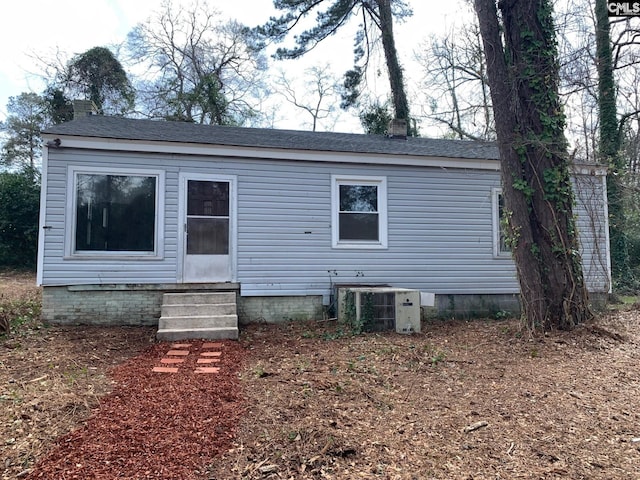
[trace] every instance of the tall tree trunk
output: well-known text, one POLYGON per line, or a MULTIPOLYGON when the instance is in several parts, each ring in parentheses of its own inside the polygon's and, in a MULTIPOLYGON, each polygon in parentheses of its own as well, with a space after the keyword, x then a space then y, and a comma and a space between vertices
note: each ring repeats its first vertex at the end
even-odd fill
POLYGON ((410 123, 409 110, 409 106, 405 89, 402 68, 399 61, 393 33, 393 18, 391 8, 391 0, 376 0, 380 17, 380 23, 382 43, 387 66, 395 114, 395 118, 407 120, 408 129, 413 130, 410 123))
POLYGON ((558 67, 551 6, 548 0, 501 0, 500 5, 502 25, 499 20, 495 0, 474 0, 484 47, 501 161, 502 180, 508 231, 519 278, 524 318, 531 329, 569 329, 591 317, 583 276, 572 209, 573 197, 570 179, 567 146, 564 136, 564 118, 558 96, 558 67))
POLYGON ((631 287, 634 283, 629 261, 628 241, 625 230, 625 221, 622 191, 622 176, 625 169, 624 162, 620 154, 621 146, 621 133, 617 117, 616 96, 610 34, 610 27, 606 0, 596 0, 595 10, 596 16, 596 62, 598 74, 599 143, 599 153, 602 162, 608 165, 609 171, 607 178, 607 190, 609 205, 609 219, 612 271, 618 285, 625 287, 631 287))

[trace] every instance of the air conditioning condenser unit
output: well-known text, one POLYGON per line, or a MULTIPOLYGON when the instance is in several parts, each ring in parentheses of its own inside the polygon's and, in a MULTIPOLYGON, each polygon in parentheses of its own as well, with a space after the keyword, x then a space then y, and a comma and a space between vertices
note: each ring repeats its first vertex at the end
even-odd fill
POLYGON ((338 288, 338 316, 339 320, 345 320, 347 316, 355 314, 355 318, 364 323, 365 331, 383 331, 394 330, 399 333, 407 334, 421 331, 421 317, 420 312, 421 298, 420 291, 416 290, 390 287, 355 287, 351 288, 338 288))

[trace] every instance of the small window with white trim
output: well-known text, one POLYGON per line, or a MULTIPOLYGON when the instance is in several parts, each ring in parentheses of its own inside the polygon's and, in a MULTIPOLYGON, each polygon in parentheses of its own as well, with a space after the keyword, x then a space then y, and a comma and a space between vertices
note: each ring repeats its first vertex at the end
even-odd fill
POLYGON ((504 197, 503 199, 502 189, 498 188, 494 188, 492 191, 492 206, 493 228, 493 244, 494 256, 498 258, 511 258, 512 252, 507 240, 505 218, 504 197))
POLYGON ((387 206, 386 177, 337 176, 333 175, 332 180, 332 242, 334 248, 387 248, 387 206))
POLYGON ((68 218, 73 219, 68 238, 68 253, 72 256, 120 255, 148 257, 156 257, 160 255, 159 245, 162 220, 160 190, 164 174, 158 171, 137 171, 124 169, 117 172, 96 168, 71 167, 69 192, 73 192, 68 218))

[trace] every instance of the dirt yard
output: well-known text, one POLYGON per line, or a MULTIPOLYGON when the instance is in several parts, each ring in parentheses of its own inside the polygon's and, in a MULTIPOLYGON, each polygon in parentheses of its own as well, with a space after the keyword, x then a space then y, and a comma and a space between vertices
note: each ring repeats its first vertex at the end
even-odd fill
POLYGON ((419 335, 371 334, 354 337, 339 335, 333 322, 303 323, 280 326, 256 325, 242 329, 240 342, 225 345, 227 359, 219 376, 199 377, 177 374, 150 374, 167 345, 153 342, 153 329, 126 328, 48 327, 28 322, 0 339, 0 478, 101 479, 376 479, 640 479, 640 311, 632 308, 602 317, 597 322, 570 333, 554 333, 536 339, 520 332, 516 320, 451 321, 427 324, 419 335))

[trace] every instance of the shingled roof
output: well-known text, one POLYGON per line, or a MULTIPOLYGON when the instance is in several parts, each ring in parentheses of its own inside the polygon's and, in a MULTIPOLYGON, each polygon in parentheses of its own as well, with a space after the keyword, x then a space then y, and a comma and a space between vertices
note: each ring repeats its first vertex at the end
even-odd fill
POLYGON ((378 135, 302 131, 203 125, 180 122, 159 121, 95 115, 91 115, 48 128, 43 133, 58 136, 71 136, 146 141, 153 142, 158 141, 193 144, 283 149, 353 153, 399 155, 473 159, 499 159, 498 150, 494 143, 457 140, 414 138, 399 139, 378 135))

